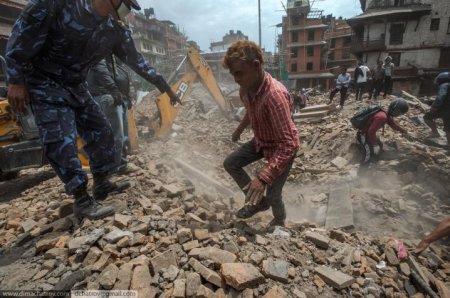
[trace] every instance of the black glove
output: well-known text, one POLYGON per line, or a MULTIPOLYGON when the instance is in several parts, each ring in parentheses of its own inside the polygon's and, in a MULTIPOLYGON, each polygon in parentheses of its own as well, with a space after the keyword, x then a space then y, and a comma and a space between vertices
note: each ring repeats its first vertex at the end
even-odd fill
POLYGON ((114 99, 114 106, 116 106, 123 105, 124 103, 124 96, 121 94, 114 94, 112 95, 114 99))

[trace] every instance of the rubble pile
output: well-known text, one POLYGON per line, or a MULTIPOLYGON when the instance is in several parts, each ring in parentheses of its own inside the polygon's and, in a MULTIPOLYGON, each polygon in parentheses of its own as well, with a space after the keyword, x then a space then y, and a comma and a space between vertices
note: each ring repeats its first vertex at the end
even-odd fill
MULTIPOLYGON (((23 191, 20 197, 0 204, 0 289, 65 290, 76 289, 137 290, 140 297, 420 297, 449 297, 450 265, 447 247, 432 245, 429 250, 418 256, 410 254, 419 236, 450 210, 441 197, 448 192, 449 162, 445 152, 417 141, 397 138, 389 128, 385 132, 385 156, 373 170, 375 176, 361 182, 354 175, 358 162, 351 144, 355 134, 347 119, 363 104, 350 99, 344 110, 335 112, 315 123, 304 122, 299 127, 303 147, 295 161, 286 189, 285 199, 289 212, 299 213, 306 201, 311 202, 313 210, 329 205, 338 185, 349 185, 349 199, 354 207, 355 230, 324 228, 325 222, 288 217, 286 228, 267 229, 270 212, 260 214, 246 221, 237 221, 233 212, 243 205, 243 198, 222 167, 223 158, 237 146, 230 141, 230 135, 237 124, 224 118, 205 93, 196 89, 180 110, 171 135, 161 140, 141 140, 139 154, 129 158, 140 170, 126 177, 118 176, 116 180, 128 179, 133 186, 124 193, 111 195, 103 204, 115 206, 116 214, 103 220, 78 222, 71 214, 73 199, 66 194, 59 178, 52 178, 23 191)), ((411 109, 410 113, 399 121, 413 132, 419 131, 412 120, 418 111, 411 109)), ((312 97, 310 104, 325 102, 325 96, 312 97)), ((250 132, 245 132, 242 142, 252 137, 250 132)), ((260 161, 250 172, 262 166, 260 161)))

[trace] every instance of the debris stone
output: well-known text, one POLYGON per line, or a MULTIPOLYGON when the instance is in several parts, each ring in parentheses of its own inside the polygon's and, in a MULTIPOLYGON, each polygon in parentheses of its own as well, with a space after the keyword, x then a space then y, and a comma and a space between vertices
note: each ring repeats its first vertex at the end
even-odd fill
POLYGON ((118 274, 119 270, 115 264, 111 263, 101 272, 97 280, 100 285, 105 289, 108 290, 112 289, 116 281, 118 274))
POLYGON ((263 297, 264 298, 287 298, 289 297, 287 293, 280 287, 279 286, 275 286, 269 290, 263 297))
POLYGON ((195 272, 191 272, 187 274, 186 279, 186 295, 187 297, 191 297, 195 295, 196 294, 198 289, 202 283, 201 280, 201 278, 199 274, 195 272))
POLYGON ((260 273, 258 269, 252 265, 248 263, 226 263, 221 266, 220 271, 226 283, 230 286, 239 291, 241 291, 247 288, 255 287, 264 282, 265 280, 264 276, 260 273))
POLYGON ((219 249, 215 247, 207 247, 205 248, 196 248, 192 249, 189 253, 189 256, 197 258, 201 260, 209 259, 213 261, 217 266, 219 266, 225 263, 231 263, 235 262, 237 258, 234 254, 224 250, 219 249))
POLYGON ((210 269, 209 269, 203 265, 197 260, 193 258, 190 258, 188 263, 191 267, 207 281, 217 286, 218 287, 222 287, 222 279, 219 274, 218 274, 214 271, 210 269))
POLYGON ((307 240, 312 242, 313 243, 317 246, 324 249, 328 249, 329 245, 329 239, 326 237, 314 232, 307 232, 305 236, 307 240))
POLYGON ((186 279, 178 279, 174 281, 174 287, 173 294, 172 294, 174 298, 182 298, 186 297, 185 291, 186 289, 186 279))
POLYGON ((289 267, 289 263, 283 260, 274 260, 270 258, 271 259, 265 260, 264 259, 263 264, 262 266, 263 270, 263 274, 267 277, 281 282, 286 283, 289 281, 289 276, 288 271, 289 267))
POLYGON ((349 286, 355 282, 354 278, 348 275, 341 272, 328 267, 322 266, 323 267, 319 267, 315 268, 315 270, 316 274, 328 284, 333 287, 339 290, 340 290, 349 286))
POLYGON ((178 263, 176 254, 171 250, 167 250, 167 251, 157 255, 150 260, 151 265, 155 273, 159 272, 163 269, 167 268, 172 265, 176 267, 178 267, 178 263))

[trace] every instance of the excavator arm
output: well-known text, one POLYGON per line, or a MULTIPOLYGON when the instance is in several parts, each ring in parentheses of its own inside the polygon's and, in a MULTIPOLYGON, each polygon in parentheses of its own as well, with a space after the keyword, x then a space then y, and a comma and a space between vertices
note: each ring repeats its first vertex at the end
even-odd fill
MULTIPOLYGON (((197 50, 193 48, 189 48, 186 57, 177 69, 178 73, 180 71, 182 64, 189 63, 188 68, 189 70, 172 86, 172 90, 180 97, 181 101, 192 91, 192 85, 198 78, 204 87, 209 93, 217 104, 225 117, 229 118, 230 111, 230 107, 225 98, 215 79, 212 71, 207 62, 201 56, 197 50)), ((170 102, 170 100, 166 93, 164 93, 157 97, 156 102, 158 109, 159 117, 151 122, 149 126, 152 131, 154 131, 154 136, 159 137, 167 135, 170 131, 177 113, 179 106, 173 106, 170 102)))

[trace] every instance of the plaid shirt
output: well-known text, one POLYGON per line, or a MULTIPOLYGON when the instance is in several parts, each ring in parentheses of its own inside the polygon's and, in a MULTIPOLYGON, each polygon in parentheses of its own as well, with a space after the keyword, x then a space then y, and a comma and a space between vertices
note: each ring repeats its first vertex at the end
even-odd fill
POLYGON ((240 96, 246 108, 245 120, 248 120, 253 130, 257 153, 261 150, 268 163, 264 169, 259 174, 258 178, 270 185, 286 168, 289 162, 299 148, 300 144, 297 127, 293 121, 291 115, 292 100, 286 88, 279 82, 271 77, 270 73, 265 73, 265 78, 262 84, 259 88, 254 98, 249 98, 248 94, 244 94, 241 89, 240 96))

